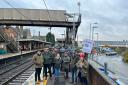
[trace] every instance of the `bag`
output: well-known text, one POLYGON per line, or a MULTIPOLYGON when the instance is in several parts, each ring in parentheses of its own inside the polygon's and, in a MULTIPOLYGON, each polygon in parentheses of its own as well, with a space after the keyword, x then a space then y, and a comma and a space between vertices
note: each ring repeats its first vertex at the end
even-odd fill
POLYGON ((87 76, 87 72, 86 71, 82 69, 81 72, 81 77, 82 77, 86 78, 87 76))

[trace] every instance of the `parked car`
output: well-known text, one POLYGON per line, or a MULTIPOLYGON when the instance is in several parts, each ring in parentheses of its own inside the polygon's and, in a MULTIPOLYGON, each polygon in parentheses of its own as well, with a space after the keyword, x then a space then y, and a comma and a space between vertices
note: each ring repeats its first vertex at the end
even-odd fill
POLYGON ((106 52, 106 56, 110 56, 117 55, 117 52, 111 51, 110 52, 106 52))

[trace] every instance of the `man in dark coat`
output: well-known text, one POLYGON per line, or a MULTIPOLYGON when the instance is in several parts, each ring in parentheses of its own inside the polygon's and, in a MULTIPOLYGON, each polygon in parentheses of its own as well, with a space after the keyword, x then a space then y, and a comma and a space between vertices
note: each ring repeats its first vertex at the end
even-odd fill
POLYGON ((76 84, 77 80, 77 68, 76 64, 79 60, 79 54, 78 53, 74 53, 73 57, 71 58, 70 69, 71 67, 72 77, 72 83, 76 84))
POLYGON ((44 58, 44 75, 46 80, 47 78, 47 68, 48 70, 48 71, 50 75, 50 77, 52 77, 51 70, 52 57, 52 55, 48 50, 46 47, 44 50, 43 56, 44 58))

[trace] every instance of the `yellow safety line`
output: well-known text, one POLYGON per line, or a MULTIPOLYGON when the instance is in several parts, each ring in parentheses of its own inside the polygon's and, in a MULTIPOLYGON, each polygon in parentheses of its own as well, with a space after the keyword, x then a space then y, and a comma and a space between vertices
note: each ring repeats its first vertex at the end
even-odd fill
POLYGON ((45 79, 43 85, 47 85, 48 78, 46 81, 45 79))
POLYGON ((35 85, 47 85, 48 79, 47 80, 43 80, 43 82, 38 82, 40 83, 35 85))

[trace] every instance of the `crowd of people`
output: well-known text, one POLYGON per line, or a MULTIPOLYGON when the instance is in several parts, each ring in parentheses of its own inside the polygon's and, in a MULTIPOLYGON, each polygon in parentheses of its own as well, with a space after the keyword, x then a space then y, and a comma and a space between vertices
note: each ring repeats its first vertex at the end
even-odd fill
POLYGON ((61 72, 64 72, 64 78, 67 79, 69 78, 69 73, 70 71, 72 75, 72 79, 71 83, 74 84, 76 84, 77 85, 79 81, 81 84, 82 85, 87 85, 87 76, 88 64, 87 59, 85 53, 81 53, 77 51, 73 52, 67 51, 60 51, 60 49, 52 48, 44 48, 44 50, 42 51, 38 51, 33 57, 33 62, 35 66, 35 82, 38 83, 42 81, 40 77, 41 76, 43 76, 45 80, 48 78, 48 74, 49 72, 49 76, 51 80, 54 75, 56 77, 54 78, 59 78, 61 72), (39 75, 41 74, 42 67, 43 69, 43 75, 39 75))

